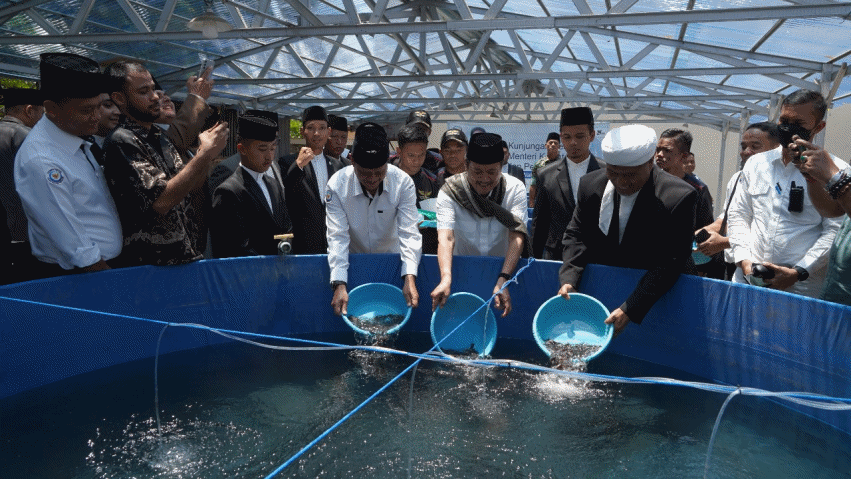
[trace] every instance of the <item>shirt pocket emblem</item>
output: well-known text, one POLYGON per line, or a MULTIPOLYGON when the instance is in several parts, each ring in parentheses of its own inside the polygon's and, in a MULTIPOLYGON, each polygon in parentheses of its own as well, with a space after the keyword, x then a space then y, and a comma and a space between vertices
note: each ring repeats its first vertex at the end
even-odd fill
POLYGON ((47 173, 49 181, 55 184, 60 184, 64 180, 64 176, 62 170, 55 168, 51 168, 47 173))

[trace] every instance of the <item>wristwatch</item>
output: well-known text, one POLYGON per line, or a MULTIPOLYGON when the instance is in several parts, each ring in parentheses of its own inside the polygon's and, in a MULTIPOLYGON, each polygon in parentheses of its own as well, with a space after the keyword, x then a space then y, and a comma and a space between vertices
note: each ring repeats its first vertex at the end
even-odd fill
POLYGON ((847 176, 851 175, 851 167, 841 170, 840 170, 827 181, 825 185, 825 190, 829 192, 831 188, 832 188, 840 181, 847 176))
POLYGON ((793 269, 797 270, 798 276, 797 281, 804 281, 808 279, 809 275, 808 271, 802 267, 798 266, 794 266, 793 269))
POLYGON ((331 281, 330 284, 332 290, 336 290, 337 286, 344 285, 342 286, 347 286, 347 282, 343 281, 331 281))

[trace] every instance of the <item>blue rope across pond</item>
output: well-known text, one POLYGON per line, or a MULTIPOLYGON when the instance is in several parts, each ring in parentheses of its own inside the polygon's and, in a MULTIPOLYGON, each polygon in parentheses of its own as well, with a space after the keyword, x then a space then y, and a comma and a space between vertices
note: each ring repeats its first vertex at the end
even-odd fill
MULTIPOLYGON (((344 423, 408 372, 415 368, 422 360, 459 364, 476 367, 497 367, 555 374, 585 381, 637 384, 651 384, 692 388, 729 395, 719 412, 713 431, 713 439, 728 402, 736 395, 776 398, 800 405, 824 410, 841 411, 851 411, 851 398, 838 398, 811 393, 790 391, 774 392, 753 388, 675 380, 670 378, 650 377, 628 378, 624 377, 558 370, 543 366, 512 360, 490 359, 463 359, 447 355, 435 350, 443 340, 451 335, 468 320, 490 305, 497 294, 502 291, 533 263, 535 259, 531 259, 487 301, 427 351, 421 354, 375 346, 345 345, 306 339, 215 328, 201 324, 191 323, 174 323, 151 319, 8 297, 3 296, 0 300, 32 304, 71 311, 158 324, 164 326, 158 337, 154 376, 155 380, 155 408, 159 417, 157 375, 159 346, 167 327, 181 327, 206 331, 237 341, 273 350, 362 350, 408 356, 415 359, 413 363, 290 458, 266 477, 273 478, 344 423), (260 338, 301 343, 310 346, 286 346, 262 343, 248 338, 260 338)), ((705 466, 705 474, 708 470, 713 440, 711 439, 705 466)))
MULTIPOLYGON (((270 479, 276 476, 299 458, 307 451, 317 444, 369 403, 387 389, 394 383, 418 365, 426 357, 423 355, 417 359, 400 373, 379 389, 364 401, 309 443, 300 450, 266 477, 266 479, 270 479)), ((445 336, 438 341, 425 354, 432 352, 448 337, 470 319, 480 312, 484 308, 489 307, 491 301, 511 283, 516 282, 516 278, 532 264, 536 261, 530 257, 526 265, 516 272, 514 276, 509 280, 505 282, 498 292, 493 294, 489 300, 485 302, 451 331, 445 336)))

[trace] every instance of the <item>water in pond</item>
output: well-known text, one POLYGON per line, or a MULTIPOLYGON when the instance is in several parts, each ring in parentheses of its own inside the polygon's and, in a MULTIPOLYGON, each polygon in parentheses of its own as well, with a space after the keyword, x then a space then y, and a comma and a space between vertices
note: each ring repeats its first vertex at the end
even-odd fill
MULTIPOLYGON (((0 402, 0 460, 3 478, 263 478, 412 362, 411 358, 371 353, 367 368, 360 362, 368 353, 267 351, 240 344, 227 345, 161 357, 160 403, 165 437, 158 439, 153 409, 152 360, 135 362, 29 391, 0 402)), ((666 478, 702 477, 706 451, 715 416, 725 398, 721 395, 683 388, 650 385, 578 384, 552 375, 495 368, 486 370, 422 361, 416 372, 412 404, 409 400, 410 375, 398 382, 277 477, 463 478, 498 477, 615 477, 666 478)), ((716 440, 709 474, 714 478, 845 478, 851 469, 849 437, 764 399, 737 396, 729 405, 716 440)), ((672 376, 687 380, 673 371, 606 353, 589 364, 590 372, 631 376, 672 376)), ((427 335, 401 336, 395 342, 399 349, 423 351, 431 347, 427 335)), ((515 359, 546 363, 531 341, 510 352, 515 359)))

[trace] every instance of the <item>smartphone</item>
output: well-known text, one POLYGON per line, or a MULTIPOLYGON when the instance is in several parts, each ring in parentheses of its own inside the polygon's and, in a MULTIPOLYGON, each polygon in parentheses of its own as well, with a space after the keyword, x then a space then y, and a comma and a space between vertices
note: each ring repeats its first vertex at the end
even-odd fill
POLYGON ((213 67, 214 69, 215 64, 213 60, 205 57, 202 57, 197 77, 200 78, 203 74, 208 68, 213 67))
MULTIPOLYGON (((785 148, 794 141, 792 138, 796 135, 806 141, 810 141, 810 131, 797 124, 782 123, 778 125, 778 134, 781 145, 785 148)), ((803 162, 801 157, 806 148, 803 146, 797 146, 793 155, 792 161, 797 164, 803 162)))
POLYGON ((700 229, 694 236, 694 241, 698 244, 700 244, 704 242, 708 239, 709 239, 710 235, 705 229, 700 229))

